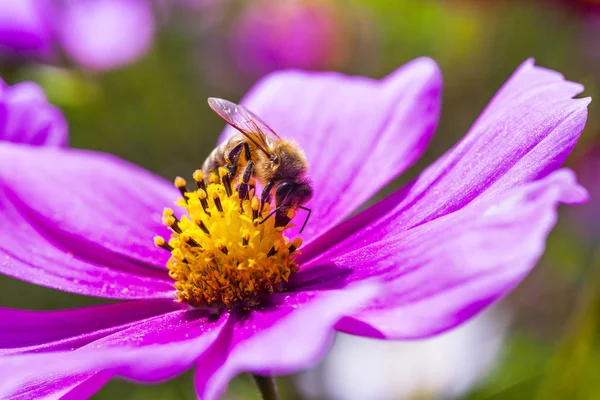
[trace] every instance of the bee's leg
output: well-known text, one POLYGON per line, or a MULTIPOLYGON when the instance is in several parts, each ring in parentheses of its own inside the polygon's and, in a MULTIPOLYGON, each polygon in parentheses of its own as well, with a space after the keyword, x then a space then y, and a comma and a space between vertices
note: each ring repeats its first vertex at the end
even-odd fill
POLYGON ((253 170, 254 166, 254 161, 248 161, 242 175, 241 181, 238 186, 238 192, 240 200, 240 207, 243 211, 242 205, 243 201, 247 196, 249 191, 249 187, 248 183, 252 175, 253 170))
POLYGON ((261 216, 265 203, 270 203, 270 193, 275 183, 271 181, 266 184, 262 191, 261 196, 260 210, 259 212, 261 216))
POLYGON ((299 233, 302 233, 311 215, 312 211, 313 210, 306 207, 300 205, 299 208, 304 210, 308 212, 308 214, 303 224, 301 229, 300 229, 299 233))
POLYGON ((247 142, 243 141, 235 146, 228 154, 227 160, 230 164, 228 167, 228 173, 230 180, 233 180, 237 172, 240 157, 243 150, 246 161, 251 161, 251 155, 249 146, 247 142))

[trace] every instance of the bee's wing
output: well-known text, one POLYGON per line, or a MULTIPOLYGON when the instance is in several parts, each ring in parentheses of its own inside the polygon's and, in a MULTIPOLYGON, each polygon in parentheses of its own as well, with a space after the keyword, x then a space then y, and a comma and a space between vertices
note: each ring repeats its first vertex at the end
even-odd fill
POLYGON ((210 97, 208 101, 209 106, 224 120, 243 134, 255 145, 268 156, 274 155, 266 135, 270 135, 275 138, 281 139, 264 121, 254 114, 238 104, 222 99, 210 97))

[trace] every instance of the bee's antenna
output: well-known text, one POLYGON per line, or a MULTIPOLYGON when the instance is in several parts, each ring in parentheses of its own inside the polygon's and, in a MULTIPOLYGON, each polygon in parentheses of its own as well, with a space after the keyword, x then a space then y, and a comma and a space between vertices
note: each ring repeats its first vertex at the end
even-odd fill
POLYGON ((309 212, 303 224, 301 229, 300 229, 299 233, 302 233, 311 215, 312 211, 313 210, 306 207, 300 205, 299 208, 309 212))

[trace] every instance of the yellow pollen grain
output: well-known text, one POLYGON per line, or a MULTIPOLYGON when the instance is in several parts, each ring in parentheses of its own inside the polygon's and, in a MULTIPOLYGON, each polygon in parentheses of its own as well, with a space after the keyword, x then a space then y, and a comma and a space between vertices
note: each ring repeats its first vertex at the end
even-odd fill
POLYGON ((167 216, 163 217, 163 224, 170 227, 172 225, 175 223, 175 218, 172 216, 167 216))
MULTIPOLYGON (((218 175, 211 175, 209 184, 204 185, 202 171, 196 170, 193 177, 201 188, 185 193, 185 199, 180 199, 175 203, 186 210, 178 221, 174 216, 173 210, 168 208, 163 211, 163 223, 175 230, 168 239, 158 236, 153 239, 157 246, 170 250, 171 256, 167 264, 169 275, 175 282, 177 301, 200 307, 222 307, 231 308, 238 305, 249 306, 255 304, 260 296, 282 290, 291 275, 299 269, 295 259, 302 241, 298 238, 290 241, 284 234, 291 225, 275 227, 275 218, 271 217, 264 223, 259 223, 273 210, 273 206, 267 202, 260 211, 260 202, 251 190, 249 196, 241 201, 233 183, 228 192, 223 185, 229 183, 227 179, 218 179, 227 177, 227 169, 221 168, 218 175)), ((186 187, 183 179, 174 181, 177 188, 186 187)))
POLYGON ((219 175, 221 179, 228 175, 228 170, 226 168, 220 167, 219 166, 218 171, 219 175))
POLYGON ((187 183, 185 179, 181 177, 176 177, 174 181, 174 184, 177 189, 185 188, 187 183))

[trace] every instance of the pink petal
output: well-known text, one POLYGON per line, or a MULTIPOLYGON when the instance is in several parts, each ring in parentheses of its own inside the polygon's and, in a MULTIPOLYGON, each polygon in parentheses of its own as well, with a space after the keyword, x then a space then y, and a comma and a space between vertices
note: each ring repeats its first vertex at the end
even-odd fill
POLYGON ((19 83, 13 86, 5 85, 0 79, 0 141, 6 141, 25 144, 51 146, 65 146, 68 140, 68 136, 66 120, 60 111, 48 102, 43 91, 37 84, 30 82, 19 83))
POLYGON ((7 309, 0 308, 0 355, 14 354, 46 351, 70 350, 81 347, 98 339, 128 328, 148 318, 181 309, 181 305, 173 300, 159 300, 135 301, 75 309, 54 311, 30 311, 7 309))
POLYGON ((246 318, 237 321, 231 330, 222 335, 211 350, 199 360, 196 375, 196 389, 199 397, 206 400, 218 399, 225 390, 230 379, 239 373, 248 372, 265 375, 289 374, 316 364, 324 355, 332 342, 332 328, 341 317, 357 310, 376 295, 378 286, 365 284, 341 290, 315 291, 285 294, 276 294, 272 296, 272 305, 263 311, 254 311, 246 318))
POLYGON ((151 44, 154 31, 154 24, 150 2, 143 0, 80 0, 65 3, 57 27, 61 44, 74 61, 85 68, 93 70, 105 70, 120 67, 131 63, 135 61, 147 52, 151 44))
MULTIPOLYGON (((439 113, 441 89, 441 76, 437 65, 431 59, 421 58, 411 62, 380 81, 359 77, 351 77, 335 73, 322 73, 291 71, 275 73, 260 81, 241 102, 263 119, 282 136, 296 141, 306 153, 309 163, 309 174, 313 179, 314 195, 308 206, 314 210, 303 237, 313 239, 348 216, 381 188, 410 166, 424 151, 437 124, 439 113)), ((237 132, 229 126, 223 133, 221 141, 237 132)))
POLYGON ((45 0, 0 0, 0 55, 4 58, 12 59, 24 57, 44 58, 50 55, 51 51, 52 43, 51 31, 46 18, 47 4, 45 0))
POLYGON ((354 250, 335 256, 324 256, 308 265, 307 269, 336 269, 349 271, 343 279, 346 283, 375 277, 386 282, 381 296, 369 306, 338 324, 337 328, 346 332, 367 336, 401 339, 427 337, 449 329, 467 320, 515 287, 531 270, 543 253, 546 238, 557 219, 557 207, 561 202, 572 203, 584 201, 588 193, 577 183, 571 170, 560 170, 543 179, 508 190, 495 197, 483 197, 460 210, 404 232, 391 232, 380 240, 362 245, 358 242, 354 250))
POLYGON ((110 373, 87 373, 78 375, 66 377, 50 377, 28 384, 15 393, 11 395, 10 400, 51 399, 85 399, 89 398, 112 378, 110 373))
POLYGON ((190 368, 198 358, 209 349, 211 345, 226 325, 229 318, 227 314, 216 320, 206 318, 205 312, 198 310, 180 310, 155 317, 129 328, 97 340, 77 350, 0 357, 0 397, 20 396, 31 391, 35 393, 51 393, 54 397, 67 393, 75 398, 82 393, 91 394, 90 390, 99 388, 107 376, 116 375, 143 382, 157 382, 172 378, 190 368), (95 377, 93 373, 101 373, 95 377))
POLYGON ((137 167, 111 156, 91 152, 12 145, 8 143, 0 143, 0 157, 4 161, 0 173, 0 186, 4 194, 0 201, 0 207, 4 222, 0 228, 0 272, 14 277, 41 285, 87 295, 118 298, 172 297, 172 282, 164 267, 168 256, 167 252, 153 245, 153 236, 158 233, 167 234, 160 221, 162 208, 171 204, 178 194, 168 183, 137 167))
POLYGON ((580 84, 567 81, 559 73, 536 66, 530 60, 521 65, 495 96, 470 130, 466 137, 428 168, 412 183, 339 227, 323 241, 311 249, 304 247, 304 259, 338 242, 367 225, 371 225, 369 229, 355 235, 351 242, 361 241, 367 231, 371 241, 376 239, 373 231, 374 225, 381 234, 406 230, 460 209, 481 196, 495 196, 503 191, 540 178, 558 168, 564 161, 579 138, 587 118, 587 109, 590 99, 572 99, 584 89, 580 84))

